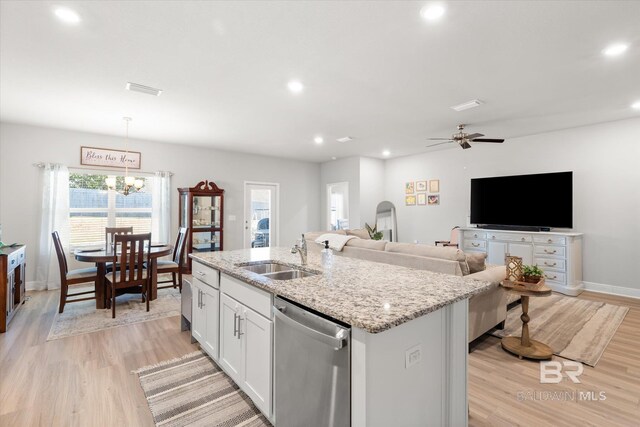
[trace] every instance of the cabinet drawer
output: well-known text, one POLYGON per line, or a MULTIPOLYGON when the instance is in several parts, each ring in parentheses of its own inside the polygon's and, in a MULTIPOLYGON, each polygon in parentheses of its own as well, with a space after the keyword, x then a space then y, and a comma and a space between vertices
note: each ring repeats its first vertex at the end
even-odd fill
POLYGON ((545 275, 545 281, 550 281, 564 284, 566 281, 566 275, 563 273, 552 271, 547 271, 549 272, 545 272, 544 277, 545 275))
POLYGON ((197 262, 193 262, 192 267, 192 273, 194 278, 196 278, 202 282, 214 287, 215 289, 219 289, 219 271, 212 268, 201 263, 197 262))
POLYGON ((549 270, 553 270, 566 271, 566 263, 564 259, 539 258, 536 258, 535 261, 536 265, 537 265, 545 271, 549 270))
POLYGON ((465 238, 464 244, 464 248, 473 249, 486 249, 486 241, 482 240, 466 240, 465 238))
POLYGON ((220 283, 220 290, 242 304, 254 310, 268 319, 271 319, 272 295, 269 293, 222 273, 220 283))
POLYGON ((467 239, 486 239, 487 232, 475 231, 468 231, 468 230, 464 232, 464 238, 467 239))
POLYGON ((531 235, 515 233, 489 233, 487 237, 491 240, 498 240, 512 242, 532 242, 532 237, 531 235))
POLYGON ((535 246, 535 254, 538 255, 556 256, 560 257, 564 257, 566 253, 565 247, 559 246, 535 246))
POLYGON ((550 235, 544 236, 534 236, 534 242, 539 244, 562 245, 566 245, 566 239, 565 237, 555 236, 548 236, 550 235))

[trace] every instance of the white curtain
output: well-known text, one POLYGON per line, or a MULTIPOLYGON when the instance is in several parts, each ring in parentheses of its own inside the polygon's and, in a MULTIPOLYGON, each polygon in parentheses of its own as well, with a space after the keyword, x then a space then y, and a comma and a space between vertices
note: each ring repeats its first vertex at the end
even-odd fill
POLYGON ((40 235, 36 265, 36 281, 33 285, 34 289, 40 290, 60 288, 60 274, 56 255, 52 239, 52 233, 57 230, 64 245, 68 245, 69 239, 69 171, 65 165, 46 163, 42 171, 41 188, 42 194, 40 235))
POLYGON ((170 181, 171 173, 164 171, 158 171, 153 178, 152 193, 152 240, 161 243, 168 243, 172 244, 171 237, 171 205, 170 198, 171 188, 170 181))

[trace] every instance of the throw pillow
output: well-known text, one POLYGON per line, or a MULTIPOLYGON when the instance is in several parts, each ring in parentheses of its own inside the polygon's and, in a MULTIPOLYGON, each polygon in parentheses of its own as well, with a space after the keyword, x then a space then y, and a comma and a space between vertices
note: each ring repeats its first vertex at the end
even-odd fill
POLYGON ((347 235, 350 235, 358 237, 362 239, 370 239, 370 235, 366 229, 347 229, 346 231, 347 235))
POLYGON ((471 274, 486 270, 486 265, 485 261, 487 257, 486 253, 477 252, 479 253, 466 253, 466 260, 469 267, 470 273, 471 274))

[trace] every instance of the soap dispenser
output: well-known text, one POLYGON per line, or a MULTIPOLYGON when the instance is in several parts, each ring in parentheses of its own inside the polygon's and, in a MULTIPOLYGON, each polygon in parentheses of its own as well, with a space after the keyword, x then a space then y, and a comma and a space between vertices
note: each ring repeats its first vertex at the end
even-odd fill
POLYGON ((332 249, 330 249, 328 240, 326 240, 322 243, 324 243, 324 247, 321 252, 321 261, 323 268, 330 268, 332 264, 333 258, 333 253, 332 249))

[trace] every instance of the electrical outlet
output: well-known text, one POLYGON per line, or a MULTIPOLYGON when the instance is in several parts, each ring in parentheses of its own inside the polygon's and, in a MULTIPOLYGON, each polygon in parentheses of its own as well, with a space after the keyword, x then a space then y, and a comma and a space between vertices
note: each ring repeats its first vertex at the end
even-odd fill
POLYGON ((415 365, 421 362, 421 356, 422 350, 421 345, 417 345, 405 351, 405 368, 407 369, 414 365, 415 365))

